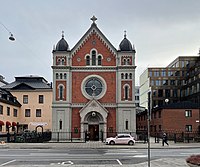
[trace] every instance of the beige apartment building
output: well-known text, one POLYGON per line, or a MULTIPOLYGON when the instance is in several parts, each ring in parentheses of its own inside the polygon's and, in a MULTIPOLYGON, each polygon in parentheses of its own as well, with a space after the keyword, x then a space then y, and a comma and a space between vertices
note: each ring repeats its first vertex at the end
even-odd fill
MULTIPOLYGON (((17 97, 17 99, 21 105, 18 110, 19 110, 18 114, 15 121, 17 124, 17 130, 19 131, 23 131, 26 129, 33 131, 38 126, 42 126, 44 131, 47 130, 51 130, 52 126, 52 114, 51 110, 52 100, 52 87, 43 77, 35 76, 29 75, 31 76, 21 77, 15 77, 15 81, 9 84, 2 86, 2 88, 3 88, 10 92, 13 96, 17 97)), ((11 120, 13 118, 9 117, 9 118, 5 116, 6 119, 0 118, 0 120, 4 122, 7 120, 11 120)), ((2 128, 2 131, 6 129, 2 128)))

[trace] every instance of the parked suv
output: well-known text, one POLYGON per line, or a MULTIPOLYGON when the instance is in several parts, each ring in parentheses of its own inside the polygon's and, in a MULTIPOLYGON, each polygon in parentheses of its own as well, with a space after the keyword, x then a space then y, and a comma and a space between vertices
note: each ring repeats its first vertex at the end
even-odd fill
POLYGON ((133 137, 129 134, 119 134, 115 137, 112 137, 106 138, 106 144, 114 145, 115 144, 123 144, 134 145, 135 144, 135 140, 134 137, 133 137))

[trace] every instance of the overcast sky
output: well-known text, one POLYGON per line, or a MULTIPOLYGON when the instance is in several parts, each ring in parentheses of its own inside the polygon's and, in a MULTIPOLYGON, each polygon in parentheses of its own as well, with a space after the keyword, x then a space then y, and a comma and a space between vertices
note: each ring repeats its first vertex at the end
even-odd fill
POLYGON ((35 75, 42 76, 50 82, 52 81, 52 72, 51 68, 52 62, 52 51, 53 45, 57 43, 61 38, 62 29, 65 33, 65 37, 71 49, 90 27, 91 23, 90 18, 94 15, 98 18, 97 22, 97 26, 114 46, 118 49, 119 44, 123 38, 124 30, 127 30, 127 37, 136 48, 136 84, 139 84, 139 75, 148 67, 159 67, 166 66, 172 61, 179 56, 196 56, 200 47, 200 0, 97 0, 32 0, 34 1, 22 0, 15 1, 7 0, 6 1, 0 0, 0 75, 4 76, 6 81, 10 82, 14 81, 14 76, 35 75), (13 42, 8 40, 9 33, 7 29, 13 33, 17 41, 13 42))

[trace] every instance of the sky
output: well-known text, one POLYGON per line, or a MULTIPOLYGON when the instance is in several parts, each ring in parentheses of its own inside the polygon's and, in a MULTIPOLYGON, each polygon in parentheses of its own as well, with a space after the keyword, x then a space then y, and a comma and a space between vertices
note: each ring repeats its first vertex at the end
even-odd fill
POLYGON ((78 0, 36 0, 32 1, 28 0, 20 0, 16 1, 12 0, 0 1, 0 75, 4 75, 6 82, 13 82, 16 76, 36 75, 44 77, 48 82, 52 82, 52 51, 53 47, 61 38, 62 30, 65 34, 65 38, 71 48, 75 47, 74 46, 90 27, 92 23, 90 19, 94 14, 98 19, 96 22, 98 27, 113 45, 117 50, 123 38, 125 29, 127 33, 127 37, 136 48, 136 85, 139 85, 139 77, 147 67, 165 67, 179 56, 197 56, 200 48, 200 0, 78 0), (16 39, 14 42, 8 40, 10 31, 16 39))

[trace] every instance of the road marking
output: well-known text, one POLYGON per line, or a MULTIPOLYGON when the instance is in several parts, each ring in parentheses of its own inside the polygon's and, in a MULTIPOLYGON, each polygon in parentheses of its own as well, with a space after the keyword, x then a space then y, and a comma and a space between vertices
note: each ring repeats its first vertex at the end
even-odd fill
POLYGON ((122 165, 122 164, 119 159, 116 159, 116 161, 120 164, 118 165, 122 165))
POLYGON ((1 166, 3 166, 16 161, 15 159, 10 161, 9 161, 0 165, 1 166))
POLYGON ((136 155, 132 157, 139 158, 144 158, 148 156, 146 155, 136 155))

